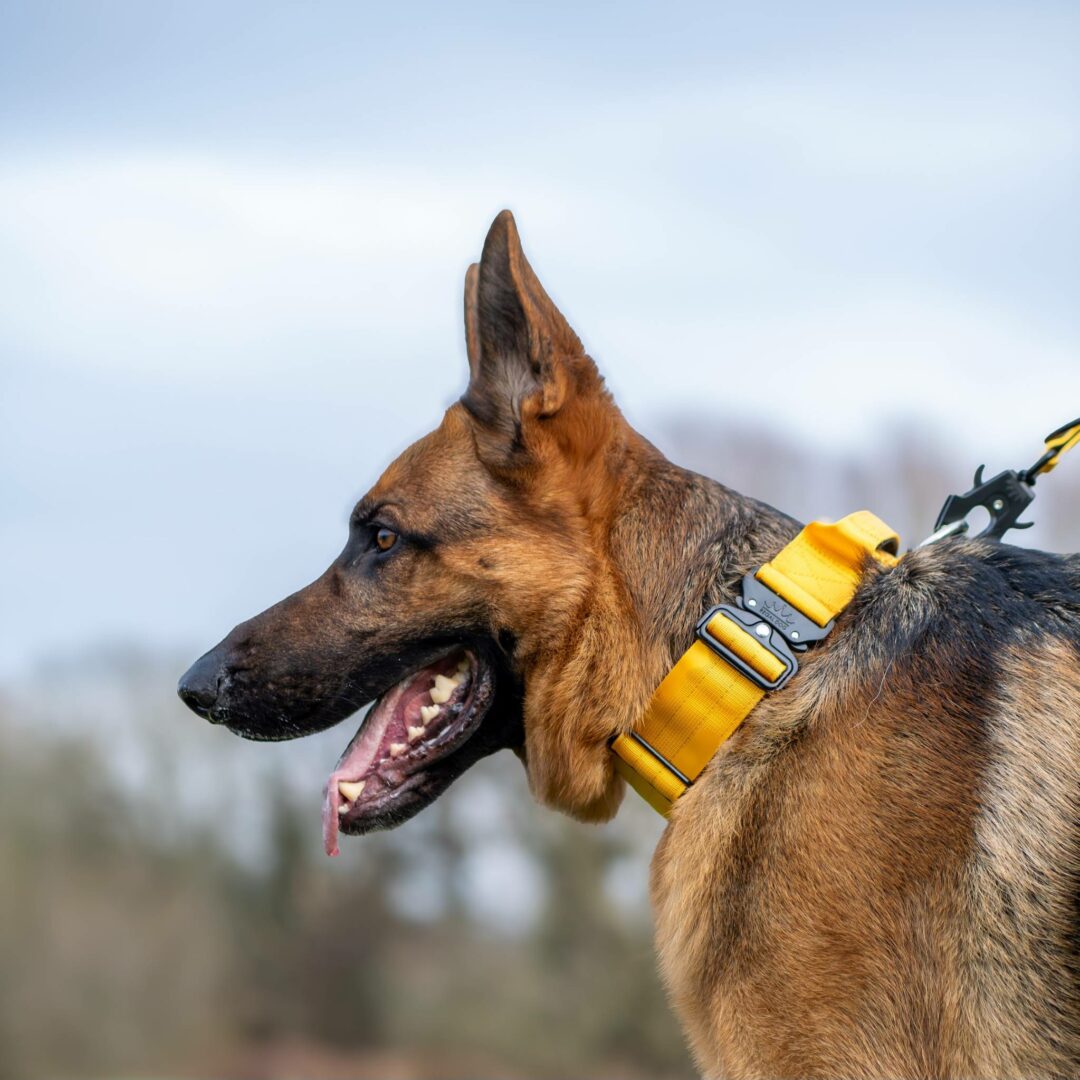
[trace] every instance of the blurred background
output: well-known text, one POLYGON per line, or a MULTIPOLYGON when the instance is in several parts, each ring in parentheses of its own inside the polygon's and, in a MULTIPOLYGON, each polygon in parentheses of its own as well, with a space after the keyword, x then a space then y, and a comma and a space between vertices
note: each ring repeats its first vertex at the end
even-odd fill
MULTIPOLYGON (((353 725, 295 744, 248 745, 186 713, 172 695, 180 671, 237 623, 318 575, 345 542, 347 511, 396 452, 433 425, 465 386, 460 287, 496 211, 514 209, 531 262, 598 362, 629 419, 675 459, 808 520, 869 506, 915 543, 928 533, 945 494, 966 489, 979 462, 994 470, 1031 464, 1047 431, 1080 414, 1078 12, 1074 4, 422 4, 0 0, 0 1077, 685 1077, 693 1072, 653 970, 645 874, 660 820, 631 800, 611 826, 587 829, 532 806, 518 762, 504 754, 473 770, 427 813, 395 833, 347 843, 333 864, 320 853, 320 789, 353 725)), ((1080 461, 1067 459, 1040 487, 1025 544, 1061 551, 1080 547, 1080 461)))

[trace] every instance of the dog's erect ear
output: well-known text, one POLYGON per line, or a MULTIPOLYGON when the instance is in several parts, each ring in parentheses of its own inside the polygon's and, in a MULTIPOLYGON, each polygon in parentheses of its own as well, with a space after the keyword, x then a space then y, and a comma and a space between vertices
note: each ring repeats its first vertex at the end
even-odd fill
POLYGON ((560 410, 574 386, 574 367, 586 362, 580 341, 542 287, 524 255, 512 213, 503 210, 493 222, 485 242, 480 263, 470 267, 466 276, 465 299, 466 342, 470 368, 470 383, 462 403, 488 432, 521 447, 524 427, 531 419, 552 417, 560 410))

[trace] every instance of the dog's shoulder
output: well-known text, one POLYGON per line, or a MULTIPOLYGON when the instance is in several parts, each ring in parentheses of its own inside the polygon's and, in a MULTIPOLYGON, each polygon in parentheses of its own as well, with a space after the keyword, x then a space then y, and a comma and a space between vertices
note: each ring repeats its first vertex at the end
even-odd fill
POLYGON ((1080 774, 1080 556, 1050 554, 992 542, 961 539, 914 552, 868 583, 858 599, 863 618, 857 638, 882 641, 893 668, 883 680, 897 687, 897 696, 883 718, 892 745, 916 743, 943 767, 917 770, 939 794, 956 781, 972 793, 967 811, 922 789, 942 827, 961 825, 955 850, 964 853, 961 893, 968 914, 954 941, 958 954, 975 958, 985 977, 981 1007, 983 1026, 998 1033, 997 1046, 971 1071, 987 1075, 1026 1073, 1076 1075, 1080 1037, 1077 983, 1077 883, 1080 878, 1080 837, 1076 817, 1077 778, 1080 774))
POLYGON ((1059 640, 1080 652, 1080 555, 1059 555, 988 541, 957 539, 910 552, 894 568, 868 576, 851 606, 852 624, 860 635, 894 658, 932 645, 955 664, 970 653, 1006 648, 1043 637, 1059 640))

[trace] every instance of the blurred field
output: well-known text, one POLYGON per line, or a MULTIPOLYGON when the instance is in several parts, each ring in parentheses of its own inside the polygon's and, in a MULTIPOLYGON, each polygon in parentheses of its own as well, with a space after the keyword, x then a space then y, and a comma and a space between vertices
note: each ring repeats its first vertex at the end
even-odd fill
MULTIPOLYGON (((55 658, 8 682, 0 700, 0 1076, 7 1080, 84 1076, 267 1077, 686 1077, 694 1074, 654 972, 646 894, 647 864, 661 821, 633 799, 607 828, 580 826, 533 806, 517 759, 504 753, 474 769, 428 812, 396 833, 345 842, 341 860, 326 860, 319 841, 319 789, 350 732, 341 728, 292 744, 250 744, 198 721, 175 701, 173 683, 191 656, 149 654, 128 643, 55 658)), ((965 486, 972 463, 954 463, 941 439, 913 431, 893 433, 859 460, 832 460, 735 425, 682 417, 660 427, 660 440, 673 456, 798 513, 836 514, 867 504, 899 526, 910 541, 926 533, 943 495, 965 486)), ((1080 473, 1070 462, 1040 484, 1038 543, 1058 550, 1077 546, 1080 473)))
POLYGON ((614 830, 583 829, 531 808, 519 764, 507 754, 479 769, 425 817, 399 833, 346 844, 341 860, 327 861, 318 844, 318 789, 346 735, 337 730, 292 753, 289 747, 256 747, 204 728, 172 700, 172 680, 182 661, 130 653, 94 654, 44 667, 3 700, 0 780, 0 955, 0 1075, 15 1078, 129 1073, 238 1076, 686 1075, 685 1059, 652 971, 647 914, 642 901, 647 849, 657 825, 636 806, 614 830), (514 904, 521 873, 538 886, 527 911, 489 912, 500 896, 514 904), (506 881, 476 886, 477 874, 506 881))

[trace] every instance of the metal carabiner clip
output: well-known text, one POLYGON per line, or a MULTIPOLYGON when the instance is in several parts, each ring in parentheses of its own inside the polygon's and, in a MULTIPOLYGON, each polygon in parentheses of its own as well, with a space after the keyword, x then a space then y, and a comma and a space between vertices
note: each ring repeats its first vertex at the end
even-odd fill
POLYGON ((1037 477, 1052 470, 1065 452, 1080 442, 1080 418, 1055 430, 1044 439, 1046 450, 1034 465, 1025 470, 1007 470, 984 482, 983 477, 984 466, 980 465, 976 472, 972 489, 961 495, 949 495, 936 520, 933 533, 917 546, 921 548, 951 536, 967 533, 969 526, 967 518, 974 509, 981 507, 988 513, 990 520, 986 527, 978 534, 978 538, 1001 540, 1008 530, 1031 528, 1032 522, 1019 522, 1019 517, 1035 497, 1034 488, 1037 477))

